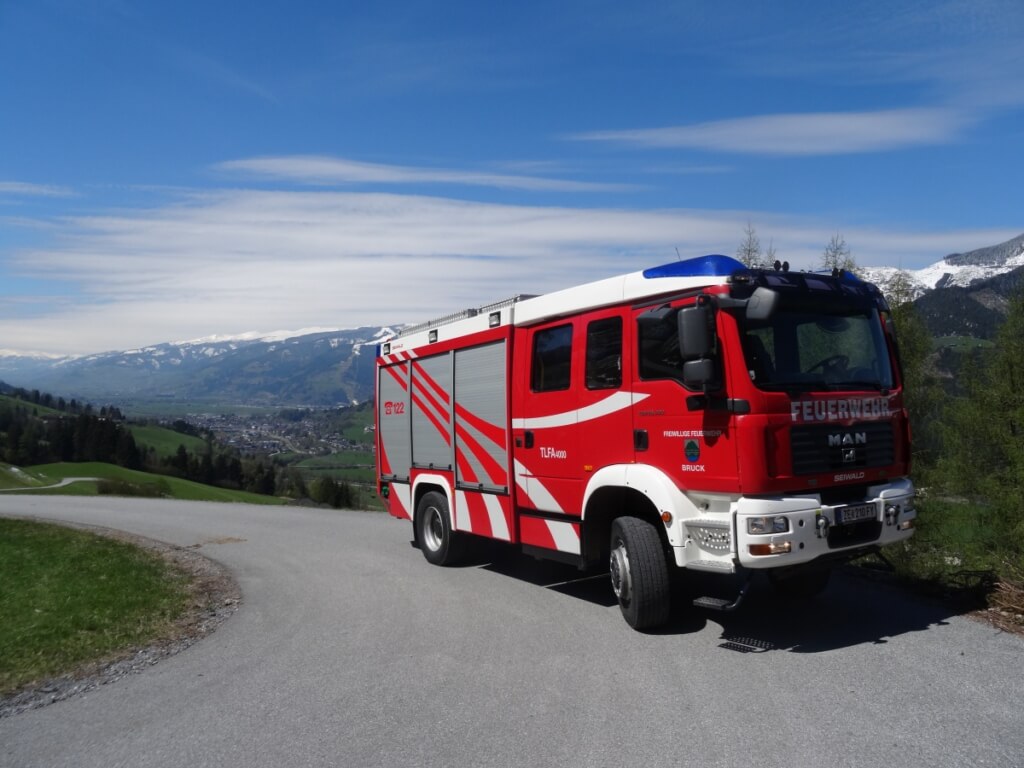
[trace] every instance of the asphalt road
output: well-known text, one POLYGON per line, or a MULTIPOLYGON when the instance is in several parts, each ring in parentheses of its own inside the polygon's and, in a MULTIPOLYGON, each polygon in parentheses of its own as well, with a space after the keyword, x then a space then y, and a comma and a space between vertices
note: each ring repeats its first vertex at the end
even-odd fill
POLYGON ((235 572, 244 596, 240 610, 211 636, 145 671, 62 702, 0 720, 0 766, 184 766, 253 767, 334 766, 773 766, 820 768, 831 766, 1024 766, 1024 641, 868 580, 842 575, 818 601, 800 607, 778 602, 766 585, 756 587, 738 613, 725 615, 680 608, 677 621, 660 635, 635 633, 622 620, 604 579, 577 581, 574 570, 518 557, 484 557, 466 568, 431 567, 411 545, 411 527, 383 514, 125 499, 3 496, 0 513, 106 525, 179 545, 194 545, 235 572))

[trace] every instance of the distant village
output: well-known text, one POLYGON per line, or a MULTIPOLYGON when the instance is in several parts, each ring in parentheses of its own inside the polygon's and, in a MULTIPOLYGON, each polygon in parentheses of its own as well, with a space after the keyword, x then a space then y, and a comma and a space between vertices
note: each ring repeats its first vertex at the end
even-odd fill
POLYGON ((189 414, 188 422, 201 430, 212 432, 220 443, 234 448, 244 454, 260 454, 298 453, 310 455, 325 455, 347 451, 374 452, 373 426, 363 427, 363 440, 353 440, 340 434, 329 421, 318 419, 293 420, 278 414, 189 414))

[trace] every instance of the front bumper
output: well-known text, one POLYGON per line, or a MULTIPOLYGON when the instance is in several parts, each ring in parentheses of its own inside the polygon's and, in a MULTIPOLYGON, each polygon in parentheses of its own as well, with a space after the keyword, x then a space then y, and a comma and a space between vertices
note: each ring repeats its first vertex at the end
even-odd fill
POLYGON ((805 564, 821 558, 841 558, 844 554, 853 555, 859 551, 904 541, 913 535, 916 517, 914 488, 909 479, 901 479, 872 487, 863 500, 837 505, 822 504, 818 495, 764 498, 741 497, 729 502, 729 513, 712 522, 706 518, 686 520, 685 545, 674 547, 677 565, 701 570, 770 569, 805 564), (767 529, 770 533, 750 532, 767 529))
POLYGON ((916 517, 913 485, 908 479, 871 488, 867 499, 851 504, 823 505, 816 497, 803 497, 772 499, 741 499, 736 502, 736 555, 739 565, 748 568, 771 568, 807 563, 819 558, 874 546, 883 546, 906 540, 913 534, 916 517), (779 533, 749 533, 748 520, 764 517, 782 517, 788 522, 788 531, 779 533))

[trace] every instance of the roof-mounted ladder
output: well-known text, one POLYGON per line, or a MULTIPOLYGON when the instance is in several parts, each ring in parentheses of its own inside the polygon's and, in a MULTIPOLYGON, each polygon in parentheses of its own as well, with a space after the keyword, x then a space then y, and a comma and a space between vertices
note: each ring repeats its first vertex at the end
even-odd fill
POLYGON ((512 306, 520 301, 535 298, 535 295, 525 294, 518 294, 512 297, 476 308, 470 308, 421 323, 401 329, 394 338, 400 338, 421 331, 442 326, 465 319, 475 317, 481 314, 494 312, 512 306))

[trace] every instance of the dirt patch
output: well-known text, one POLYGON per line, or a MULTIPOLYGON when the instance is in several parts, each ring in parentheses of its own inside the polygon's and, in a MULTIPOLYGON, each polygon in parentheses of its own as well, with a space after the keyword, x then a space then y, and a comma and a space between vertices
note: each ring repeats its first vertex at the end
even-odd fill
MULTIPOLYGON (((157 553, 176 570, 186 576, 187 603, 185 612, 175 623, 167 634, 146 646, 126 649, 118 654, 87 664, 71 673, 40 682, 0 699, 0 718, 47 705, 116 681, 128 675, 138 673, 162 660, 187 648, 210 633, 235 612, 241 603, 241 590, 227 568, 196 552, 199 545, 181 547, 102 527, 60 522, 65 526, 87 531, 126 542, 157 553)), ((242 541, 238 539, 226 539, 201 543, 224 543, 242 541)))
POLYGON ((990 606, 987 610, 979 612, 979 617, 1005 631, 1017 634, 1024 635, 1024 584, 1003 581, 996 584, 989 598, 990 606))
POLYGON ((246 540, 242 538, 227 536, 222 537, 216 537, 208 539, 205 539, 190 546, 191 549, 199 549, 205 545, 218 544, 240 543, 244 543, 246 540))

